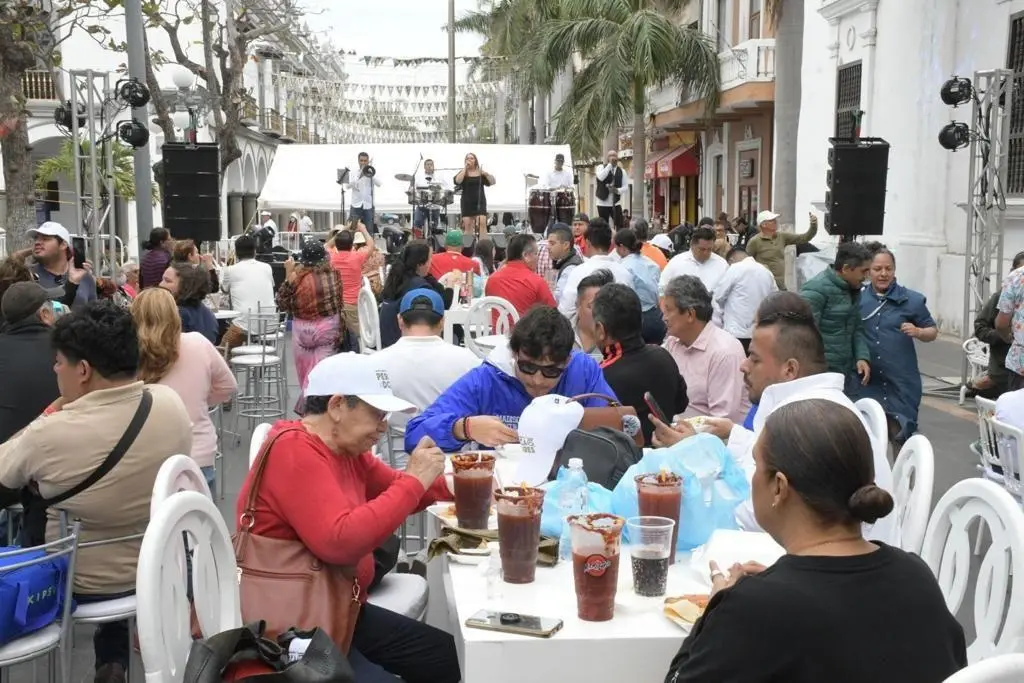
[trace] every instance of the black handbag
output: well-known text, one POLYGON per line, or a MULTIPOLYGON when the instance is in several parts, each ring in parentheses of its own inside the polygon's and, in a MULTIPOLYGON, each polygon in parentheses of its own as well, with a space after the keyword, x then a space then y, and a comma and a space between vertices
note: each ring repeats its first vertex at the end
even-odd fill
POLYGON ((214 635, 209 638, 193 641, 183 673, 183 683, 221 683, 227 680, 237 683, 355 683, 355 675, 347 659, 324 631, 318 628, 310 632, 289 631, 280 635, 276 641, 263 637, 265 623, 261 621, 214 635), (308 638, 310 642, 301 658, 293 662, 289 661, 288 645, 296 638, 308 638), (261 673, 240 673, 244 671, 261 671, 261 673), (232 668, 238 672, 237 676, 232 674, 232 668))
POLYGON ((380 584, 385 575, 395 569, 399 558, 401 546, 401 542, 398 536, 392 535, 380 546, 374 549, 373 553, 374 565, 374 578, 367 590, 371 590, 380 584))

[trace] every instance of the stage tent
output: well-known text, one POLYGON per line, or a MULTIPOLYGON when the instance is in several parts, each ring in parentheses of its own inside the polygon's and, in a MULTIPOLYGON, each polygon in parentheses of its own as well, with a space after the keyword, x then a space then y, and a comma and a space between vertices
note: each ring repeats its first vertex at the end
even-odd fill
MULTIPOLYGON (((564 154, 566 168, 572 169, 571 153, 568 145, 520 145, 391 143, 387 144, 282 145, 278 147, 259 200, 260 208, 278 211, 300 210, 319 211, 341 211, 341 188, 336 182, 338 169, 349 167, 353 180, 358 171, 358 153, 368 152, 382 186, 375 189, 374 203, 377 213, 411 213, 406 192, 409 183, 395 180, 395 173, 413 174, 421 157, 435 160, 435 175, 445 176, 451 186, 454 175, 463 167, 465 155, 470 152, 477 155, 481 168, 495 177, 495 185, 486 189, 488 211, 492 213, 525 211, 527 188, 538 181, 525 178, 529 173, 543 178, 544 174, 553 169, 555 154, 564 154)), ((351 203, 351 191, 345 191, 346 212, 351 203)), ((459 197, 449 210, 459 212, 459 197)))

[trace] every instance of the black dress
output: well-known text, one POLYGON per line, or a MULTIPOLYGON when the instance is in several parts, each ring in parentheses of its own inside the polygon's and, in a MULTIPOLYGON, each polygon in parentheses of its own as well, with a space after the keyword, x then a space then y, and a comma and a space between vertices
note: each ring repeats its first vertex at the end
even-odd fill
POLYGON ((461 216, 466 217, 473 217, 487 214, 487 205, 484 187, 492 185, 486 175, 472 176, 466 174, 462 182, 455 185, 462 188, 461 201, 461 216))

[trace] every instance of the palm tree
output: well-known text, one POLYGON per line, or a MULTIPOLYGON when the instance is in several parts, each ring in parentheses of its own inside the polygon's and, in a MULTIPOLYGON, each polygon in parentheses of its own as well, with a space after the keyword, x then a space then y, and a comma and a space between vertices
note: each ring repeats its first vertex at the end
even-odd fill
POLYGON ((710 114, 716 107, 720 83, 720 66, 714 42, 702 32, 681 25, 678 18, 689 0, 561 0, 561 15, 541 26, 542 59, 549 74, 569 65, 575 54, 581 56, 585 65, 575 77, 570 93, 557 114, 558 135, 569 143, 580 159, 600 156, 603 135, 633 117, 633 193, 630 213, 635 216, 644 215, 644 171, 646 152, 645 132, 648 90, 671 84, 705 100, 706 109, 710 114))
POLYGON ((776 156, 773 183, 773 210, 781 215, 783 222, 792 225, 796 215, 797 144, 802 94, 801 74, 804 13, 804 3, 800 0, 766 0, 765 10, 775 29, 776 49, 775 64, 776 68, 775 91, 775 146, 776 156))
MULTIPOLYGON (((42 160, 36 165, 35 184, 37 190, 45 190, 47 182, 64 177, 72 179, 75 177, 75 158, 72 140, 66 139, 55 156, 42 160)), ((113 168, 113 186, 114 194, 128 201, 135 199, 135 190, 132 149, 115 141, 110 141, 103 144, 112 144, 113 168)), ((83 187, 90 188, 92 181, 88 164, 83 162, 80 166, 80 171, 83 187)), ((80 157, 87 158, 90 152, 90 143, 83 140, 80 144, 80 157)), ((99 177, 96 182, 101 189, 106 187, 105 177, 99 177)), ((101 163, 105 149, 101 148, 97 150, 101 163)), ((156 187, 154 183, 153 195, 155 204, 158 198, 156 187)))

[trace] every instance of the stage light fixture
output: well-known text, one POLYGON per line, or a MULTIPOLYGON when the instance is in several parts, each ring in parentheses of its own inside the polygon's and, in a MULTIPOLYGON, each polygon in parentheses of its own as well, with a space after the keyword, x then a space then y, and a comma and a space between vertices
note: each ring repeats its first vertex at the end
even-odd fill
MULTIPOLYGON (((73 108, 70 101, 68 101, 57 106, 54 111, 54 121, 57 126, 69 130, 73 128, 72 113, 73 108)), ((79 104, 78 109, 78 125, 80 128, 85 126, 86 122, 85 109, 83 105, 79 104)))
POLYGON ((938 136, 939 143, 945 150, 954 151, 966 147, 970 144, 971 138, 971 132, 967 123, 952 121, 942 128, 938 136))
POLYGON ((125 143, 136 149, 140 148, 148 144, 149 138, 149 132, 145 126, 139 121, 134 119, 117 122, 117 135, 120 140, 125 143))
POLYGON ((973 85, 970 79, 954 76, 943 84, 940 91, 940 96, 944 104, 949 106, 956 107, 970 102, 974 94, 974 90, 973 85))
POLYGON ((147 87, 136 78, 129 78, 118 82, 115 87, 118 99, 134 108, 144 107, 150 100, 150 93, 147 87))

